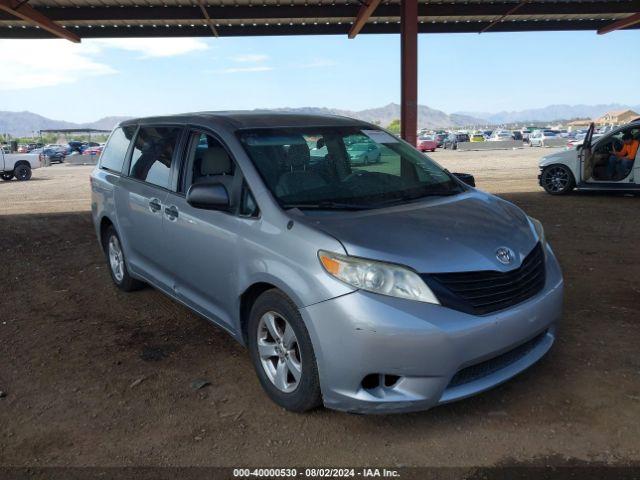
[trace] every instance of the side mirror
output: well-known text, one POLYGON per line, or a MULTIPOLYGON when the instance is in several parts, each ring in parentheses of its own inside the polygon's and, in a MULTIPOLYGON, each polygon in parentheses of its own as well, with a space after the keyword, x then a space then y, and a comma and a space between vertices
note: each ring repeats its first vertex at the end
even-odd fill
POLYGON ((195 208, 210 210, 228 210, 230 206, 230 200, 228 192, 225 186, 220 183, 202 183, 200 184, 193 184, 189 189, 186 196, 187 203, 195 208))
POLYGON ((475 180, 475 179, 473 175, 465 173, 451 173, 457 178, 464 183, 472 187, 476 187, 475 180))

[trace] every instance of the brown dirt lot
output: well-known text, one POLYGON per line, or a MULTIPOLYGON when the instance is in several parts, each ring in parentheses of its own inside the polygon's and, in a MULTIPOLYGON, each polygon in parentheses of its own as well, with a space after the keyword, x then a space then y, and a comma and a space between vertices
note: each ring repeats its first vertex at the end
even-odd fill
POLYGON ((542 150, 496 152, 438 152, 432 156, 451 170, 475 173, 480 188, 504 196, 544 222, 548 237, 562 264, 566 282, 566 305, 557 343, 546 358, 518 378, 477 397, 421 413, 390 416, 355 416, 322 409, 305 415, 287 413, 270 402, 262 392, 245 351, 220 330, 151 288, 127 295, 113 287, 93 231, 89 211, 89 167, 56 166, 35 171, 32 182, 0 182, 0 279, 3 291, 0 326, 0 390, 7 393, 0 401, 0 465, 213 465, 220 466, 419 465, 493 465, 532 461, 563 462, 567 459, 624 464, 640 461, 640 262, 639 197, 582 193, 559 198, 546 195, 537 185, 537 160, 542 150), (190 385, 195 379, 207 379, 211 385, 195 391, 190 385))

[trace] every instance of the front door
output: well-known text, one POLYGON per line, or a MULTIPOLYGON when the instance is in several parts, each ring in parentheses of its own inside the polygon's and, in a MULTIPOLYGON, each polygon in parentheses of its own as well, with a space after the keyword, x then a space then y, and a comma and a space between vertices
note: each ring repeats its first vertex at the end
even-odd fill
POLYGON ((186 193, 193 183, 222 183, 228 190, 232 203, 232 211, 237 204, 236 195, 242 182, 237 166, 227 150, 215 136, 195 130, 190 133, 181 180, 177 186, 177 192, 169 193, 166 202, 164 225, 165 234, 170 250, 170 256, 174 261, 173 267, 175 292, 179 299, 206 316, 214 319, 233 330, 234 312, 237 306, 239 237, 238 232, 244 220, 231 212, 196 209, 186 202, 186 193))
POLYGON ((171 180, 171 166, 176 153, 176 148, 182 129, 181 127, 162 127, 144 126, 139 129, 135 140, 127 177, 123 178, 116 194, 119 224, 123 243, 132 271, 142 276, 161 288, 171 289, 170 268, 166 244, 163 233, 164 210, 171 180))

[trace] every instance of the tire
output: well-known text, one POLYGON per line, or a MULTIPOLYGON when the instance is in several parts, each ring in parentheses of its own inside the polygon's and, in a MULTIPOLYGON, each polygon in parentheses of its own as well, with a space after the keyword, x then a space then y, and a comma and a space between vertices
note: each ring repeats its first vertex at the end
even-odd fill
POLYGON ((4 181, 10 181, 13 177, 13 172, 4 172, 6 173, 2 173, 0 176, 4 181))
POLYGON ((295 304, 281 291, 273 289, 265 292, 256 300, 251 310, 248 325, 248 346, 251 359, 262 387, 273 402, 287 410, 299 413, 319 407, 322 402, 316 359, 310 337, 303 320, 295 304), (282 341, 280 350, 278 350, 278 334, 282 341), (298 371, 298 379, 294 375, 294 370, 298 371), (276 335, 270 334, 275 327, 276 335), (295 342, 291 340, 292 332, 295 342), (288 338, 291 343, 286 344, 288 338))
POLYGON ((32 171, 30 167, 24 164, 19 164, 21 165, 16 166, 13 173, 18 181, 26 181, 31 179, 32 175, 32 171))
POLYGON ((556 164, 544 168, 541 175, 541 183, 546 192, 552 195, 562 195, 571 192, 575 187, 575 179, 570 169, 564 165, 556 164))
POLYGON ((119 237, 114 227, 110 225, 104 235, 103 246, 108 268, 114 283, 118 288, 126 292, 138 290, 144 286, 144 283, 131 277, 128 272, 124 255, 119 237), (113 254, 116 258, 112 258, 113 254))

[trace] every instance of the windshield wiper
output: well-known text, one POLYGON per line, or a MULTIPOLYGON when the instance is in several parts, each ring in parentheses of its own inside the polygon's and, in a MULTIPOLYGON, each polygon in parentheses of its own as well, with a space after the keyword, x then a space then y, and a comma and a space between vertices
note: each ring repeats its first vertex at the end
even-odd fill
POLYGON ((321 202, 311 203, 283 204, 283 209, 292 209, 296 208, 301 209, 332 210, 363 210, 372 208, 372 206, 368 205, 349 203, 338 202, 330 201, 319 201, 321 202))
POLYGON ((418 200, 426 197, 443 196, 450 196, 455 195, 461 193, 461 191, 455 190, 450 190, 448 191, 437 191, 425 192, 418 194, 409 195, 409 194, 396 197, 375 204, 374 207, 385 206, 391 205, 404 202, 408 202, 418 200))

